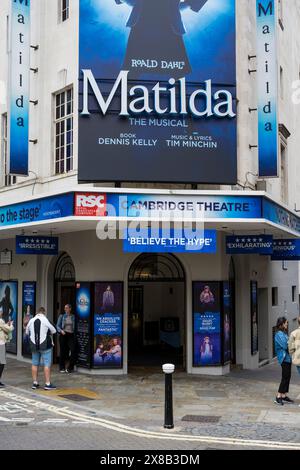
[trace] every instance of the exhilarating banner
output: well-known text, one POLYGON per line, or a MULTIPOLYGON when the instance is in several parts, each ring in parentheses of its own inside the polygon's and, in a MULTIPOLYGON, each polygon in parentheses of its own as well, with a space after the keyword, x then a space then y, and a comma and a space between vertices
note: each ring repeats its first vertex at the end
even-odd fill
POLYGON ((52 237, 30 236, 31 237, 23 236, 16 236, 16 254, 39 255, 58 255, 59 241, 59 237, 52 237))
POLYGON ((278 88, 277 49, 277 44, 276 37, 277 33, 276 6, 277 1, 273 0, 256 0, 257 22, 257 59, 258 67, 257 71, 258 89, 258 137, 259 159, 259 177, 278 177, 278 125, 277 110, 278 88))
POLYGON ((193 353, 193 367, 221 365, 221 316, 220 293, 220 283, 216 282, 195 282, 193 285, 193 336, 194 340, 193 353))
POLYGON ((42 199, 38 199, 22 203, 0 207, 0 227, 13 226, 21 224, 33 223, 39 221, 48 220, 66 217, 73 215, 73 193, 64 194, 42 199))
POLYGON ((99 283, 95 283, 94 316, 94 345, 93 366, 97 368, 122 368, 123 364, 123 284, 120 282, 103 282, 99 283))
POLYGON ((251 296, 250 300, 251 310, 251 354, 254 355, 258 352, 258 285, 256 281, 251 281, 250 284, 250 290, 251 296))
POLYGON ((8 136, 9 174, 28 176, 28 155, 29 133, 29 111, 30 59, 30 0, 11 0, 11 40, 10 63, 10 76, 9 80, 10 94, 10 106, 8 132, 8 136))
POLYGON ((5 322, 13 322, 14 328, 11 341, 6 344, 6 351, 13 354, 17 354, 18 322, 18 282, 12 281, 2 281, 0 284, 0 308, 2 312, 2 317, 5 322))
POLYGON ((217 232, 214 230, 200 230, 196 231, 177 229, 165 229, 143 228, 145 229, 136 230, 130 229, 126 230, 126 237, 123 242, 123 248, 124 252, 152 252, 157 253, 161 252, 174 253, 172 252, 181 253, 187 252, 194 253, 207 253, 214 254, 217 250, 217 232))
POLYGON ((36 312, 36 282, 26 282, 23 282, 22 297, 22 355, 26 357, 31 357, 31 351, 30 346, 29 335, 26 335, 26 328, 29 322, 34 316, 36 312))
POLYGON ((300 261, 300 239, 280 239, 274 240, 273 245, 273 253, 271 257, 273 261, 279 260, 300 261))
POLYGON ((162 1, 134 0, 80 0, 80 24, 79 143, 79 181, 148 181, 218 183, 235 184, 237 179, 236 158, 236 75, 235 0, 174 0, 162 1))
POLYGON ((82 283, 77 282, 76 285, 76 329, 77 351, 77 366, 89 368, 91 367, 91 284, 86 282, 82 283))
POLYGON ((249 235, 241 235, 237 236, 230 236, 226 237, 226 254, 252 254, 271 255, 273 252, 273 236, 265 235, 255 235, 257 236, 249 235))

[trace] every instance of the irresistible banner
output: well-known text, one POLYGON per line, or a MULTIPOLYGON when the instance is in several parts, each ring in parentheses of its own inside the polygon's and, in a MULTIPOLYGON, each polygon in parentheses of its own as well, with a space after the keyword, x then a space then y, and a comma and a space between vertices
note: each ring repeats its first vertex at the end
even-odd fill
POLYGON ((2 281, 0 284, 0 309, 2 313, 2 317, 6 324, 8 322, 13 322, 14 328, 11 339, 6 345, 6 351, 13 354, 17 355, 18 321, 18 282, 12 281, 2 281))
POLYGON ((273 245, 273 253, 271 257, 273 261, 281 260, 294 261, 300 261, 300 239, 280 239, 274 240, 273 245))
POLYGON ((214 254, 217 250, 217 232, 214 230, 199 230, 197 231, 177 229, 163 229, 146 228, 138 230, 129 229, 125 231, 125 237, 123 243, 123 252, 152 252, 157 253, 161 252, 174 253, 172 252, 181 253, 191 252, 194 253, 207 253, 214 254))
POLYGON ((193 367, 213 366, 221 364, 221 316, 220 293, 220 283, 216 282, 195 282, 193 285, 193 345, 193 367))
POLYGON ((59 243, 59 237, 43 237, 33 236, 29 237, 25 236, 16 236, 16 254, 39 255, 58 255, 59 243))
POLYGON ((257 69, 258 91, 258 137, 259 159, 259 177, 278 177, 278 123, 277 108, 278 86, 277 48, 276 33, 277 29, 276 8, 277 0, 256 0, 257 28, 257 69))
POLYGON ((93 367, 98 368, 122 368, 123 364, 123 284, 120 282, 103 282, 99 283, 95 283, 94 314, 94 344, 93 367))
POLYGON ((8 125, 8 144, 9 166, 9 173, 15 175, 28 176, 28 156, 29 134, 29 103, 30 95, 29 91, 30 79, 30 0, 11 0, 11 39, 10 62, 9 89, 10 87, 10 105, 8 125))
POLYGON ((236 63, 235 0, 168 0, 164 1, 134 0, 80 0, 79 141, 79 181, 147 181, 213 183, 235 184, 237 180, 236 105, 236 63))
POLYGON ((77 351, 77 365, 81 367, 90 368, 91 366, 91 284, 86 282, 82 283, 77 282, 76 285, 76 329, 77 351))
POLYGON ((251 296, 250 300, 251 310, 251 354, 254 355, 258 352, 258 285, 256 281, 251 281, 250 284, 250 292, 251 296))
POLYGON ((226 237, 226 254, 252 254, 271 255, 273 252, 273 236, 265 235, 255 235, 257 236, 249 235, 242 235, 238 236, 230 236, 226 237))
POLYGON ((31 357, 31 351, 30 346, 29 335, 26 335, 26 328, 29 322, 34 316, 36 312, 36 282, 29 282, 25 281, 23 282, 22 295, 22 354, 25 357, 31 357))

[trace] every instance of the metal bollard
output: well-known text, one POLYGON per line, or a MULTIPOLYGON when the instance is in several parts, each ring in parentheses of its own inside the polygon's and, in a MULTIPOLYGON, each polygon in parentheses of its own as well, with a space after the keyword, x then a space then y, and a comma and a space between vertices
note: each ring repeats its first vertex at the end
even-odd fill
POLYGON ((164 428, 169 429, 173 429, 174 427, 173 410, 173 402, 172 379, 172 374, 174 373, 175 367, 173 364, 164 364, 162 367, 163 371, 165 374, 165 411, 164 424, 164 428))

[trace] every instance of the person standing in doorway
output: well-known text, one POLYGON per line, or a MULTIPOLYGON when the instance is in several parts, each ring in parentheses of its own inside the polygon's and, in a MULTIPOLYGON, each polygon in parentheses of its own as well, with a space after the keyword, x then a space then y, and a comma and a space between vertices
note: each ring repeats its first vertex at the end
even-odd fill
POLYGON ((60 335, 59 337, 60 347, 60 358, 59 365, 61 373, 70 373, 74 372, 75 358, 75 348, 76 344, 75 337, 75 317, 72 313, 72 309, 70 304, 66 304, 64 308, 64 313, 59 316, 57 323, 57 330, 60 335), (68 367, 65 366, 68 361, 68 367))
POLYGON ((3 319, 3 310, 4 309, 0 308, 0 388, 4 388, 5 385, 1 382, 2 376, 6 363, 6 344, 9 340, 10 335, 14 329, 13 322, 11 321, 10 320, 7 324, 3 319))
POLYGON ((56 333, 56 329, 49 321, 46 316, 46 310, 42 307, 41 307, 35 317, 30 320, 26 328, 26 334, 29 335, 32 354, 32 376, 33 380, 32 389, 39 389, 38 376, 38 367, 43 364, 44 368, 45 384, 44 389, 48 391, 55 390, 56 388, 51 382, 50 378, 51 372, 52 358, 53 340, 52 335, 56 333))
POLYGON ((292 357, 292 364, 296 366, 299 374, 300 374, 300 317, 298 317, 298 328, 292 332, 290 336, 288 345, 289 349, 289 352, 292 357))
POLYGON ((288 320, 284 317, 279 317, 276 324, 277 331, 275 335, 275 349, 278 361, 281 366, 282 370, 282 377, 281 381, 276 398, 274 402, 279 405, 294 403, 287 395, 289 388, 291 376, 291 372, 292 360, 288 350, 288 342, 289 338, 287 333, 288 331, 288 320))

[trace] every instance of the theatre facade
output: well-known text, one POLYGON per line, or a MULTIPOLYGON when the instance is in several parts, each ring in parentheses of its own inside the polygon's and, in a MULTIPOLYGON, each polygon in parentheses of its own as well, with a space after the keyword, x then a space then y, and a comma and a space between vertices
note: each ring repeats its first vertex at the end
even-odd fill
MULTIPOLYGON (((296 261, 282 261, 282 251, 292 250, 299 233, 300 219, 262 192, 185 191, 121 189, 93 190, 87 187, 31 199, 26 202, 0 207, 2 262, 12 254, 11 264, 0 266, 1 285, 3 298, 9 285, 14 318, 18 326, 9 350, 21 360, 30 357, 24 327, 37 306, 45 305, 50 319, 55 323, 65 304, 70 303, 76 316, 76 328, 79 370, 97 374, 125 374, 138 367, 153 370, 165 362, 174 362, 177 368, 195 374, 225 374, 233 363, 254 369, 273 358, 273 338, 276 316, 282 312, 282 304, 291 322, 297 315, 297 303, 293 302, 291 285, 299 267, 296 261), (118 346, 117 358, 109 354, 113 344, 118 346), (277 254, 275 243, 283 244, 277 254), (277 292, 277 306, 274 297, 274 287, 277 292)), ((55 340, 54 360, 60 354, 55 340)))

